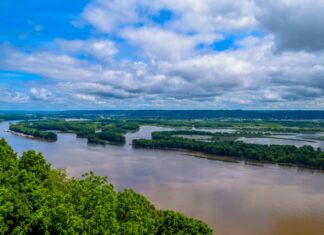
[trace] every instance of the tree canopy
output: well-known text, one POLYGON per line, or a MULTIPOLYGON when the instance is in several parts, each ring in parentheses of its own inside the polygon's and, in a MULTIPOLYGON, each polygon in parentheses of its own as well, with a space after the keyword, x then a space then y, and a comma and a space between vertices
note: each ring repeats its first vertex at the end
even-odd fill
MULTIPOLYGON (((243 143, 242 141, 234 141, 236 133, 220 133, 208 134, 213 137, 212 141, 208 142, 192 139, 180 137, 176 134, 181 134, 188 133, 192 135, 204 133, 205 132, 187 131, 181 131, 152 132, 152 140, 144 139, 137 139, 133 140, 133 145, 138 148, 177 149, 182 149, 196 151, 211 154, 216 154, 234 157, 242 159, 262 161, 274 163, 285 164, 320 169, 324 169, 324 152, 322 152, 320 148, 315 149, 311 146, 306 146, 298 147, 290 145, 264 145, 243 143)), ((248 133, 249 136, 257 135, 257 133, 248 133)))
POLYGON ((24 152, 19 159, 17 155, 4 139, 0 139, 0 234, 114 234, 118 235, 137 234, 143 235, 148 234, 164 235, 173 234, 198 234, 205 235, 212 234, 212 230, 204 223, 196 219, 188 218, 182 214, 172 211, 159 210, 143 196, 129 189, 119 192, 114 189, 113 185, 109 183, 106 177, 99 177, 90 172, 84 175, 81 179, 75 178, 68 178, 64 170, 51 169, 50 165, 41 154, 33 151, 24 152))

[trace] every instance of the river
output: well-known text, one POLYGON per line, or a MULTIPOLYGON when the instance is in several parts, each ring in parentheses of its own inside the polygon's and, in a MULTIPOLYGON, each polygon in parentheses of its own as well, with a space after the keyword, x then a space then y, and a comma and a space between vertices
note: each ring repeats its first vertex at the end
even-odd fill
POLYGON ((303 169, 281 167, 274 165, 257 166, 247 165, 242 162, 235 163, 197 158, 188 156, 188 152, 137 149, 133 149, 130 145, 132 138, 150 138, 151 131, 159 131, 166 128, 146 126, 142 127, 139 132, 127 134, 127 144, 123 146, 106 145, 108 146, 88 145, 86 139, 76 138, 75 134, 58 133, 58 141, 52 143, 29 139, 4 132, 8 127, 8 122, 1 122, 0 127, 0 137, 6 138, 10 145, 19 153, 28 149, 32 149, 42 152, 48 161, 55 167, 66 168, 70 176, 78 176, 91 170, 100 175, 108 175, 110 182, 114 184, 118 190, 130 187, 143 194, 159 208, 178 210, 190 216, 204 220, 214 229, 216 235, 324 235, 324 173, 303 169))

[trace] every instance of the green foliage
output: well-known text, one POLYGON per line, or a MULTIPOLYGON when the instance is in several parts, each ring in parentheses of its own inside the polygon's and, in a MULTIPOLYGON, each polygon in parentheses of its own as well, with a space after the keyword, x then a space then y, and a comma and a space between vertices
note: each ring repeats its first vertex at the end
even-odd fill
POLYGON ((29 122, 22 122, 15 124, 10 124, 10 130, 21 133, 29 135, 47 140, 51 140, 56 141, 58 135, 48 130, 53 130, 67 132, 71 132, 76 133, 77 137, 82 138, 87 138, 89 143, 98 144, 112 143, 113 144, 125 144, 125 138, 123 134, 130 130, 138 128, 138 126, 134 124, 127 123, 121 122, 111 122, 108 126, 105 121, 102 123, 94 121, 67 121, 54 119, 54 120, 37 121, 29 122))
POLYGON ((261 137, 269 135, 267 134, 269 133, 251 132, 243 131, 239 131, 231 133, 221 132, 216 132, 214 133, 206 131, 183 130, 175 130, 177 131, 157 132, 153 132, 152 134, 152 138, 155 139, 160 139, 172 137, 183 138, 185 138, 185 136, 204 136, 209 137, 214 141, 234 141, 240 137, 261 137))
POLYGON ((15 132, 20 133, 42 139, 49 141, 55 141, 57 140, 57 136, 56 133, 52 132, 41 131, 36 129, 32 127, 27 123, 21 122, 23 123, 11 124, 10 125, 10 130, 15 132))
POLYGON ((140 127, 141 126, 137 123, 133 122, 125 122, 127 123, 122 123, 119 127, 125 130, 130 131, 138 131, 140 127))
MULTIPOLYGON (((324 123, 323 119, 314 121, 302 121, 294 120, 296 121, 288 120, 290 121, 278 120, 262 120, 256 119, 255 120, 253 116, 248 119, 192 119, 185 116, 179 115, 178 119, 170 118, 167 117, 163 118, 151 118, 153 117, 141 118, 126 117, 111 119, 113 118, 105 119, 97 119, 101 122, 115 123, 115 125, 122 125, 123 122, 126 126, 127 125, 132 123, 138 125, 154 125, 171 127, 182 128, 190 128, 194 127, 199 128, 227 128, 251 132, 270 132, 268 131, 278 132, 311 133, 324 131, 324 123)), ((203 111, 204 113, 207 111, 203 111)))
POLYGON ((180 213, 176 213, 173 211, 168 210, 170 211, 163 211, 161 212, 162 216, 162 224, 158 233, 160 235, 178 235, 197 234, 201 235, 210 234, 211 232, 209 227, 205 224, 200 221, 185 217, 185 216, 180 213))
POLYGON ((160 225, 160 218, 158 212, 152 204, 145 198, 143 196, 136 193, 133 190, 127 189, 122 192, 118 194, 118 201, 117 212, 118 220, 122 222, 121 230, 120 230, 122 234, 156 234, 159 229, 160 225))
POLYGON ((41 180, 44 180, 48 178, 48 175, 50 171, 50 164, 46 162, 46 161, 40 153, 36 153, 35 151, 28 151, 23 153, 21 158, 20 159, 19 164, 19 168, 25 170, 30 173, 33 174, 41 180))
MULTIPOLYGON (((213 142, 207 142, 173 136, 178 133, 184 134, 184 131, 171 131, 169 132, 157 132, 152 134, 152 140, 140 139, 132 141, 135 147, 154 148, 164 148, 183 149, 195 151, 199 151, 205 153, 236 157, 243 159, 267 161, 268 162, 284 164, 289 164, 320 169, 324 169, 324 153, 319 149, 315 150, 312 146, 305 146, 298 148, 294 146, 286 145, 267 145, 249 144, 238 141, 234 141, 228 140, 222 136, 228 137, 233 134, 219 134, 221 133, 210 134, 211 136, 220 138, 215 138, 213 142)), ((193 134, 193 131, 187 132, 193 134)), ((201 131, 196 133, 201 134, 201 131)))
POLYGON ((92 173, 85 174, 81 179, 68 178, 63 170, 53 170, 40 153, 32 151, 25 152, 19 159, 3 138, 0 142, 0 234, 51 234, 56 235, 67 234, 113 234, 118 235, 139 234, 143 235, 164 234, 202 234, 211 235, 212 231, 204 222, 188 218, 178 212, 157 210, 146 198, 129 189, 118 193, 105 177, 96 176, 92 173))
POLYGON ((110 142, 113 143, 120 144, 124 144, 125 142, 125 138, 124 136, 117 128, 113 127, 106 127, 102 129, 102 131, 97 134, 99 138, 110 142))

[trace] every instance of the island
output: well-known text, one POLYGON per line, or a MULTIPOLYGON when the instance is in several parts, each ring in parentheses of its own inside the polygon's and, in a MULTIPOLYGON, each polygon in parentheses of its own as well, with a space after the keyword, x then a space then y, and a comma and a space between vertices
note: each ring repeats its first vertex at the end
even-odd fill
POLYGON ((267 138, 289 140, 288 136, 284 138, 282 136, 293 133, 310 135, 311 134, 324 132, 324 121, 286 120, 270 120, 204 119, 173 119, 151 118, 113 117, 95 117, 85 120, 71 120, 64 118, 51 117, 46 119, 23 121, 11 124, 9 129, 14 132, 49 141, 57 141, 57 135, 54 131, 58 131, 74 133, 80 138, 86 138, 90 144, 114 144, 123 145, 126 141, 125 134, 129 132, 134 132, 139 130, 140 126, 146 125, 161 126, 175 129, 172 131, 156 132, 152 134, 152 139, 135 139, 132 144, 136 148, 177 149, 193 151, 210 154, 232 157, 236 159, 251 160, 256 162, 273 163, 277 164, 320 169, 324 169, 324 152, 319 148, 315 148, 309 144, 317 140, 321 141, 323 136, 318 135, 313 135, 304 140, 296 139, 290 139, 290 140, 303 141, 307 144, 302 146, 271 144, 272 145, 249 143, 242 141, 242 138, 267 138))

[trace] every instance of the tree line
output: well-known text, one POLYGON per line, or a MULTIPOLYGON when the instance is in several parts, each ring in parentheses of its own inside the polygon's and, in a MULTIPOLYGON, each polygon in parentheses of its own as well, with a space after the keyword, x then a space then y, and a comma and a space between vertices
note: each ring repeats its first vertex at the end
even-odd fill
POLYGON ((56 141, 57 139, 57 134, 53 132, 43 131, 38 130, 34 128, 32 128, 25 124, 21 123, 16 123, 18 124, 11 124, 9 128, 12 131, 23 134, 48 141, 56 141))
POLYGON ((10 130, 46 140, 56 141, 57 137, 56 133, 52 132, 52 130, 58 131, 75 133, 79 138, 87 138, 89 143, 100 144, 112 143, 113 144, 125 144, 125 138, 124 134, 129 131, 135 131, 139 129, 139 125, 135 123, 131 122, 119 121, 101 121, 103 122, 95 121, 67 121, 59 119, 50 119, 48 120, 21 122, 10 125, 10 130))
POLYGON ((41 153, 30 151, 24 152, 20 158, 7 143, 4 139, 0 139, 0 234, 63 234, 134 235, 169 235, 174 234, 211 235, 212 231, 208 225, 201 221, 187 217, 180 213, 170 210, 159 210, 143 196, 130 189, 126 189, 120 192, 116 191, 106 178, 97 176, 92 173, 85 174, 81 179, 67 177, 64 171, 51 168, 50 164, 45 160, 41 153))
POLYGON ((315 149, 311 146, 306 146, 298 147, 290 145, 268 145, 250 144, 237 141, 215 140, 211 142, 208 142, 173 136, 178 133, 184 133, 181 131, 173 131, 169 132, 157 132, 152 134, 152 140, 140 139, 133 140, 134 147, 168 149, 182 149, 201 152, 211 154, 217 154, 227 156, 236 157, 241 159, 262 161, 283 164, 289 164, 297 166, 309 167, 319 169, 324 169, 324 152, 322 152, 320 148, 315 149))

